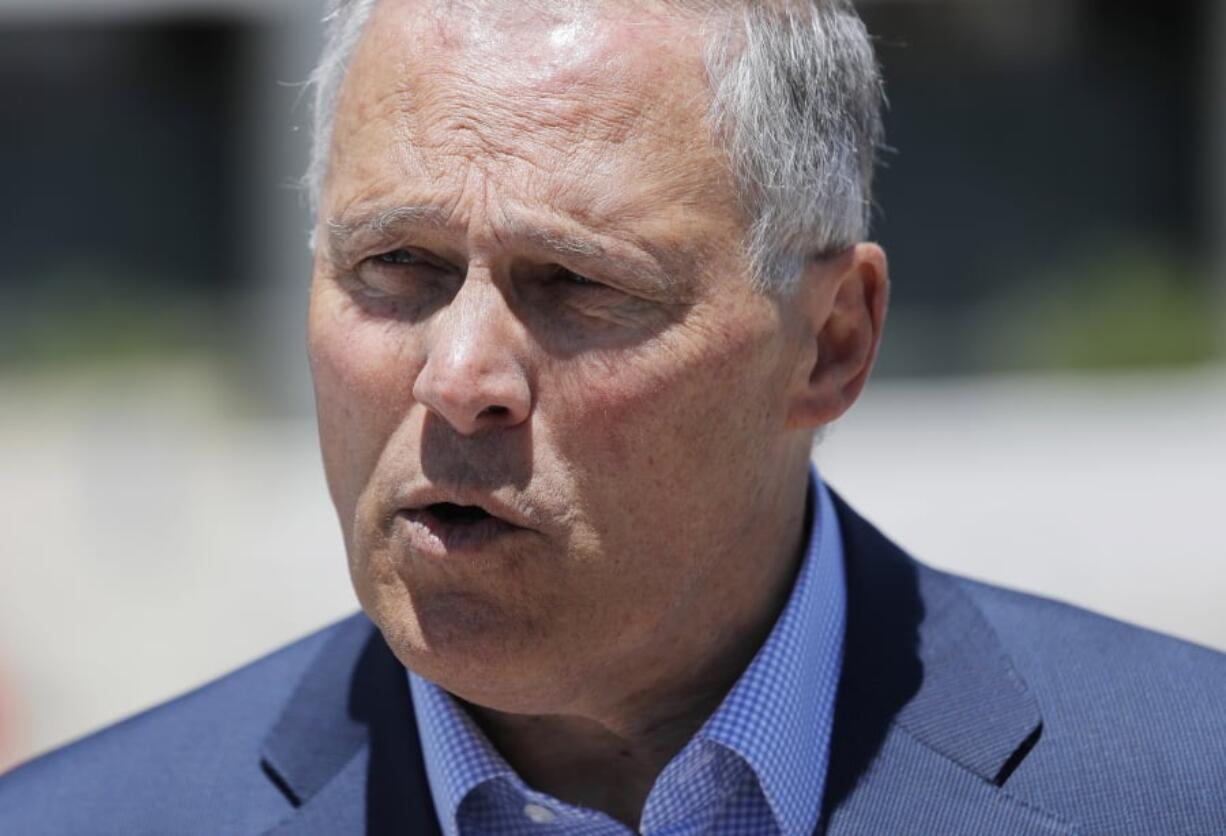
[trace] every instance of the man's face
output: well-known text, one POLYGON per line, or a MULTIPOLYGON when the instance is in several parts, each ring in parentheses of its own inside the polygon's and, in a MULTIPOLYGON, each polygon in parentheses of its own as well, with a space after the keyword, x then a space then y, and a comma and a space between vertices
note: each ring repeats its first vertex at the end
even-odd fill
POLYGON ((718 648, 755 616, 747 608, 768 583, 761 556, 779 540, 781 495, 794 493, 807 459, 808 434, 787 429, 787 397, 803 367, 803 326, 787 306, 751 290, 742 245, 744 219, 703 119, 710 95, 692 20, 519 12, 437 11, 428 3, 381 3, 352 61, 336 119, 330 172, 322 200, 310 319, 310 345, 326 470, 360 601, 404 663, 465 698, 505 710, 554 711, 598 697, 601 683, 650 676, 654 662, 718 648))

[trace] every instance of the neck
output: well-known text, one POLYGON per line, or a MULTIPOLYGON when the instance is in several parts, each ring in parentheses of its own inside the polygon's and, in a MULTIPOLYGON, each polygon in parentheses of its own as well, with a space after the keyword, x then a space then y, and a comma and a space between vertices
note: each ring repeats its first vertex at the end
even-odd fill
MULTIPOLYGON (((529 785, 566 803, 602 811, 632 828, 637 827, 650 790, 664 767, 678 754, 720 704, 768 636, 790 594, 810 526, 810 514, 815 513, 803 492, 777 531, 789 531, 786 541, 777 545, 776 559, 758 565, 769 570, 770 580, 744 616, 735 619, 736 629, 719 631, 727 638, 702 652, 671 655, 677 664, 673 670, 660 669, 657 660, 641 667, 658 669, 645 683, 641 675, 633 688, 603 689, 605 698, 573 713, 542 715, 512 714, 470 704, 466 707, 505 759, 529 785)), ((709 613, 710 621, 689 626, 708 635, 720 613, 709 613)), ((612 676, 611 682, 632 680, 612 676)))
POLYGON ((632 828, 637 827, 650 790, 664 767, 689 741, 722 700, 723 692, 671 707, 671 712, 656 711, 654 718, 639 717, 640 727, 621 727, 579 715, 530 716, 506 714, 473 706, 468 707, 493 743, 528 785, 567 803, 601 811, 632 828))

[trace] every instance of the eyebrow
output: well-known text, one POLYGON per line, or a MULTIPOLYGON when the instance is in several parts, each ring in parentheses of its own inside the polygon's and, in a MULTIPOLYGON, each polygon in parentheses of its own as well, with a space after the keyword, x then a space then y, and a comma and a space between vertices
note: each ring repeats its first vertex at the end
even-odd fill
MULTIPOLYGON (((440 228, 446 225, 447 213, 437 206, 427 205, 403 205, 370 213, 351 221, 332 220, 328 222, 330 243, 334 251, 347 252, 355 239, 363 235, 370 234, 379 239, 387 238, 406 225, 418 225, 440 228)), ((540 249, 567 255, 595 258, 606 256, 606 249, 598 243, 582 237, 543 229, 521 221, 513 221, 508 224, 508 232, 514 237, 528 242, 540 249)))
POLYGON ((329 251, 334 262, 343 262, 352 251, 357 240, 367 237, 380 241, 390 238, 401 228, 407 225, 418 225, 440 228, 446 225, 447 215, 439 206, 424 205, 405 205, 374 211, 351 220, 330 219, 327 223, 329 251))
MULTIPOLYGON (((327 223, 329 252, 336 263, 343 263, 351 256, 359 241, 390 242, 407 227, 420 226, 440 229, 449 226, 454 216, 436 204, 407 204, 373 211, 350 220, 331 219, 327 223)), ((522 219, 510 219, 504 227, 508 235, 539 250, 560 256, 595 261, 609 257, 609 250, 599 242, 589 237, 558 230, 549 230, 522 219)), ((674 286, 675 281, 646 249, 631 270, 635 275, 663 287, 674 286)))
POLYGON ((512 220, 508 225, 508 231, 512 237, 526 241, 539 249, 559 254, 593 259, 606 257, 607 253, 605 247, 591 239, 562 232, 541 229, 534 225, 518 220, 512 220))

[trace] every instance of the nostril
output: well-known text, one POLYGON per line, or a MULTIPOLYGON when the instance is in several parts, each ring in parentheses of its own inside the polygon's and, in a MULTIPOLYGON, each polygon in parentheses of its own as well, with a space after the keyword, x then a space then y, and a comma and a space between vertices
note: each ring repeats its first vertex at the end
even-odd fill
POLYGON ((507 407, 498 405, 488 407, 481 412, 479 417, 505 417, 510 411, 507 407))

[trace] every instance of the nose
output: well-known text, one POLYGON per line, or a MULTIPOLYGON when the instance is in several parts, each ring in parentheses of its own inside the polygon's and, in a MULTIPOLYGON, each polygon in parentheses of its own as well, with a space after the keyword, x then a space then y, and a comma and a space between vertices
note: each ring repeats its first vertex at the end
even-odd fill
POLYGON ((477 280, 471 276, 465 280, 457 294, 430 324, 428 357, 413 385, 413 398, 464 436, 489 429, 513 427, 525 421, 531 411, 532 395, 519 348, 521 328, 501 293, 491 282, 477 280))

